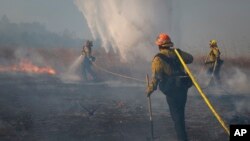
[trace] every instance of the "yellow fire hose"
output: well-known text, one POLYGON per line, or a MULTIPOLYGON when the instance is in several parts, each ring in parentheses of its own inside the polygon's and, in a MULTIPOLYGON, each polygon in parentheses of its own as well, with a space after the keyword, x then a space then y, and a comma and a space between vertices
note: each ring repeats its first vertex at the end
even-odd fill
POLYGON ((200 94, 201 96, 204 100, 207 105, 214 115, 221 125, 225 130, 228 135, 230 135, 229 129, 223 120, 214 108, 206 96, 197 82, 191 72, 187 65, 186 65, 184 61, 180 55, 177 49, 174 50, 179 59, 185 70, 188 74, 192 81, 194 85, 200 94))
MULTIPOLYGON (((176 50, 174 50, 179 59, 185 70, 187 72, 191 79, 194 85, 197 89, 201 96, 204 100, 207 105, 214 115, 219 122, 225 130, 228 135, 230 135, 230 134, 229 130, 227 126, 223 120, 217 112, 213 107, 212 105, 206 96, 197 82, 191 72, 187 65, 186 65, 184 61, 180 55, 178 51, 178 50, 174 49, 176 50)), ((115 73, 105 69, 101 67, 94 63, 93 62, 94 66, 107 73, 111 73, 110 74, 125 78, 133 80, 140 82, 145 82, 145 81, 132 77, 119 74, 120 73, 115 73)))
POLYGON ((103 67, 98 66, 97 64, 93 62, 92 64, 97 68, 105 72, 113 75, 116 76, 124 78, 133 80, 139 82, 141 82, 146 83, 144 82, 146 81, 142 80, 132 77, 117 73, 113 72, 103 68, 103 67))

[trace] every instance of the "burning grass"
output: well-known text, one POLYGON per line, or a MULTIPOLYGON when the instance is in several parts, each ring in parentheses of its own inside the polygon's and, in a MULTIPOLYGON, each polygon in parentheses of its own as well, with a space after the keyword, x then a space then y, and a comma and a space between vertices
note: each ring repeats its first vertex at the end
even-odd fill
MULTIPOLYGON (((68 84, 57 81, 57 77, 49 77, 49 79, 45 79, 39 76, 39 80, 35 77, 20 77, 3 75, 1 79, 1 91, 0 114, 0 123, 2 123, 2 127, 0 127, 0 141, 6 138, 17 140, 30 138, 30 140, 73 140, 146 140, 149 128, 148 124, 147 107, 147 102, 144 93, 144 87, 130 87, 132 81, 127 81, 130 85, 117 87, 118 81, 110 81, 116 83, 115 87, 104 85, 81 83, 68 84)), ((69 69, 69 67, 80 54, 81 49, 74 49, 58 48, 54 49, 29 49, 27 52, 32 55, 17 57, 14 50, 8 49, 6 53, 0 52, 3 56, 0 55, 0 66, 6 66, 15 70, 19 68, 19 72, 28 71, 22 67, 34 67, 28 72, 31 73, 35 70, 43 68, 56 68, 56 74, 64 71, 59 68, 69 69), (29 60, 24 61, 27 57, 29 60), (40 58, 37 61, 36 57, 40 58)), ((196 140, 223 140, 227 139, 223 131, 211 114, 207 109, 206 105, 201 101, 199 96, 194 95, 191 95, 187 104, 187 117, 188 133, 191 139, 196 140), (201 130, 207 134, 195 134, 201 130)), ((121 62, 118 55, 111 53, 106 54, 104 50, 94 48, 94 54, 97 58, 96 63, 105 68, 112 71, 143 79, 146 72, 150 72, 150 62, 138 59, 133 62, 121 62)), ((156 93, 152 98, 153 102, 155 130, 161 140, 166 140, 174 136, 173 124, 166 106, 165 96, 156 93)), ((238 92, 235 95, 221 94, 217 96, 210 92, 209 95, 222 115, 227 115, 229 118, 234 112, 236 106, 238 114, 245 109, 244 115, 249 116, 247 101, 250 97, 243 95, 241 99, 238 92)), ((241 58, 241 64, 236 62, 240 60, 230 61, 231 58, 225 59, 225 64, 226 70, 234 65, 246 68, 250 65, 249 58, 241 58)), ((100 76, 106 80, 112 79, 109 74, 96 70, 100 76)), ((203 58, 195 57, 194 66, 189 67, 193 69, 198 64, 202 64, 203 58)), ((241 120, 248 123, 243 117, 236 117, 231 120, 237 123, 241 120)), ((235 78, 242 75, 236 73, 235 78)), ((120 79, 116 76, 115 80, 120 79)))
MULTIPOLYGON (((81 53, 81 47, 77 48, 28 48, 0 47, 0 72, 24 72, 37 74, 41 73, 54 75, 55 74, 62 74, 68 71, 70 67, 75 60, 81 53)), ((127 62, 122 62, 120 59, 119 54, 116 54, 113 52, 106 53, 104 49, 95 47, 93 49, 93 54, 96 58, 96 64, 106 69, 114 72, 123 74, 129 76, 135 77, 139 79, 144 79, 146 73, 151 73, 151 62, 144 60, 141 58, 137 58, 133 61, 127 62)), ((235 67, 239 68, 248 69, 250 65, 250 61, 249 57, 241 57, 227 58, 223 57, 224 64, 222 69, 235 67)), ((190 66, 191 70, 195 72, 199 72, 199 68, 204 64, 205 56, 194 56, 194 63, 190 66)), ((96 68, 94 68, 97 73, 99 78, 104 79, 110 79, 113 77, 117 77, 106 73, 96 68)), ((81 67, 77 71, 81 72, 81 67)))
POLYGON ((42 67, 37 66, 33 64, 30 60, 24 60, 26 59, 22 60, 17 64, 8 66, 0 66, 0 72, 18 72, 25 73, 40 74, 44 74, 55 75, 56 73, 56 72, 53 68, 48 66, 42 67))

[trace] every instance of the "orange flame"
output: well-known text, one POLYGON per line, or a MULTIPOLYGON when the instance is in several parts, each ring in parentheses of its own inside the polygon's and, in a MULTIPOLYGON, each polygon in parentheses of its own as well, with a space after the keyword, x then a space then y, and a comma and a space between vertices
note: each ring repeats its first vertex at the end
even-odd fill
POLYGON ((27 60, 21 60, 19 64, 10 66, 0 66, 0 72, 16 72, 31 73, 42 74, 46 74, 55 75, 56 73, 56 72, 53 68, 46 66, 48 67, 41 67, 34 65, 31 61, 27 60))

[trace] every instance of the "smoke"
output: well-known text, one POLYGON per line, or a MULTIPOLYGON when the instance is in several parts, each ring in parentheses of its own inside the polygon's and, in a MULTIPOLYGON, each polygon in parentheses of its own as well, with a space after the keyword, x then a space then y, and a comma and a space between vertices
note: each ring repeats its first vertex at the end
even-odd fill
POLYGON ((231 70, 233 71, 229 73, 231 74, 227 74, 228 79, 227 77, 226 81, 225 81, 229 88, 233 90, 234 92, 239 93, 248 93, 250 92, 248 75, 238 68, 234 68, 231 70))
POLYGON ((105 81, 101 83, 97 83, 100 84, 104 84, 108 86, 109 87, 140 87, 144 88, 146 86, 144 84, 132 82, 131 84, 131 82, 127 82, 115 80, 108 80, 110 81, 105 81))
POLYGON ((28 48, 16 48, 14 51, 15 58, 19 61, 23 59, 27 59, 30 60, 35 63, 39 65, 48 65, 46 60, 44 58, 38 51, 32 50, 28 48))
POLYGON ((250 106, 249 99, 242 99, 234 103, 236 108, 236 111, 235 109, 236 113, 245 113, 250 112, 250 106))
MULTIPOLYGON (((248 78, 249 71, 243 68, 234 66, 235 65, 229 64, 225 64, 222 68, 220 72, 221 79, 219 84, 215 78, 212 78, 211 74, 207 74, 207 67, 202 67, 199 71, 199 69, 198 65, 192 65, 192 69, 197 70, 196 79, 198 83, 204 91, 206 93, 211 94, 215 96, 228 95, 233 95, 231 96, 238 95, 242 95, 246 94, 250 92, 249 85, 249 76, 248 78), (212 82, 212 85, 208 85, 211 84, 212 82)), ((196 91, 194 87, 193 87, 191 95, 195 91, 196 91)))
POLYGON ((154 43, 156 37, 159 33, 164 32, 171 33, 175 32, 179 32, 175 26, 171 26, 173 21, 180 21, 178 20, 173 20, 172 7, 174 5, 171 0, 136 0, 138 1, 130 0, 108 0, 104 1, 94 0, 75 0, 75 3, 86 19, 91 32, 94 39, 101 39, 103 46, 108 53, 111 49, 120 54, 123 61, 133 60, 136 55, 144 59, 151 60, 153 54, 156 49, 154 43))
POLYGON ((226 90, 231 94, 231 101, 234 106, 230 116, 230 122, 240 124, 246 124, 250 122, 248 113, 250 112, 249 95, 250 92, 249 77, 248 78, 249 70, 245 71, 242 69, 235 67, 236 68, 232 68, 226 75, 227 75, 227 79, 225 79, 226 86, 226 90))

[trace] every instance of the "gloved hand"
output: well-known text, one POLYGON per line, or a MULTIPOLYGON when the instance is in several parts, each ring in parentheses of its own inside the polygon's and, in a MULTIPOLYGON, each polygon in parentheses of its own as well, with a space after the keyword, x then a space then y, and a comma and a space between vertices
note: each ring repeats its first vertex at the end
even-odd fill
POLYGON ((214 61, 209 61, 205 62, 205 65, 210 64, 216 62, 214 61))
POLYGON ((81 51, 81 55, 84 55, 84 51, 81 51))
POLYGON ((149 96, 153 93, 154 89, 152 85, 149 85, 146 90, 146 96, 149 97, 151 97, 149 96))
POLYGON ((93 62, 97 59, 96 58, 92 56, 88 59, 92 62, 93 62))

